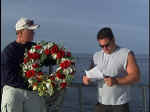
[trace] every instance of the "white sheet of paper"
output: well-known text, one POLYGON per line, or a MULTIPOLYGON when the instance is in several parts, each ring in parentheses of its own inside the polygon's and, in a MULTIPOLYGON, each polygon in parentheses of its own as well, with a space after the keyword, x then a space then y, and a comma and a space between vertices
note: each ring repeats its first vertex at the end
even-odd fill
POLYGON ((87 71, 85 71, 87 77, 91 79, 92 79, 92 81, 103 79, 104 79, 103 73, 101 72, 100 71, 96 65, 95 67, 87 71))

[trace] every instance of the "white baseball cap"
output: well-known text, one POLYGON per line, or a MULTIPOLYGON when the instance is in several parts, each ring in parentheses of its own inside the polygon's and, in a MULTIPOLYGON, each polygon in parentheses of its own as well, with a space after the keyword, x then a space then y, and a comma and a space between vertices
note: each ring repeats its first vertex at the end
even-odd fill
POLYGON ((19 30, 25 29, 34 30, 40 27, 40 25, 36 24, 34 24, 34 21, 26 18, 21 17, 23 18, 21 18, 16 22, 16 26, 15 27, 16 31, 19 30))

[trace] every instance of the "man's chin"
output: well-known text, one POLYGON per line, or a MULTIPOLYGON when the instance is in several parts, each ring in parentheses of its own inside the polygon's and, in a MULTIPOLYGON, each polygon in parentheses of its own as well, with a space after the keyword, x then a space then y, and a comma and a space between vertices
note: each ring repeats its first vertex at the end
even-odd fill
POLYGON ((30 40, 26 41, 28 42, 32 42, 34 40, 32 39, 30 40))
POLYGON ((103 51, 107 54, 110 54, 112 52, 108 51, 103 51))

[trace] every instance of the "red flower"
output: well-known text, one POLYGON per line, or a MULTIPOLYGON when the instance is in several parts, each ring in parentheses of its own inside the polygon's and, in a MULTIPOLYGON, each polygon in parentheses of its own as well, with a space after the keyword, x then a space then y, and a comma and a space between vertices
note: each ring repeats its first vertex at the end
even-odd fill
POLYGON ((38 85, 38 83, 36 81, 33 85, 33 87, 38 85))
POLYGON ((65 77, 64 73, 63 75, 62 73, 62 79, 66 78, 65 77))
POLYGON ((56 77, 58 77, 60 79, 64 79, 65 77, 65 75, 58 72, 56 73, 56 77))
POLYGON ((37 72, 37 76, 36 77, 39 82, 40 80, 41 82, 42 78, 43 73, 41 72, 37 72))
POLYGON ((35 71, 34 70, 30 70, 26 72, 26 77, 29 78, 35 75, 35 71))
POLYGON ((62 56, 61 52, 58 52, 56 57, 57 59, 61 59, 62 57, 62 56))
POLYGON ((57 53, 58 51, 58 47, 59 46, 55 45, 51 48, 51 54, 57 53))
POLYGON ((71 62, 67 60, 62 63, 60 65, 62 69, 65 69, 71 65, 71 62))
POLYGON ((38 45, 36 45, 35 48, 37 50, 41 49, 42 46, 38 45))
POLYGON ((67 85, 67 83, 66 82, 62 82, 60 85, 61 88, 65 88, 67 85))
POLYGON ((24 64, 26 64, 29 60, 29 58, 24 58, 24 64))
POLYGON ((32 58, 35 59, 35 60, 40 58, 40 54, 39 54, 35 52, 35 54, 34 52, 32 58))
POLYGON ((52 80, 55 80, 55 77, 54 76, 50 76, 51 81, 52 80))
POLYGON ((41 75, 37 75, 36 77, 38 81, 41 81, 42 79, 41 75))
POLYGON ((47 49, 43 52, 47 55, 49 55, 51 53, 49 49, 47 49))
POLYGON ((65 52, 61 49, 58 53, 57 51, 57 57, 55 58, 60 59, 65 56, 65 52))
POLYGON ((60 66, 63 70, 64 68, 64 63, 60 63, 60 66))
POLYGON ((67 57, 71 57, 71 53, 69 52, 67 52, 66 55, 67 57))
POLYGON ((40 54, 36 53, 37 52, 33 53, 28 52, 28 57, 32 59, 36 59, 35 60, 40 58, 40 54))
POLYGON ((62 57, 66 56, 65 55, 65 54, 64 50, 60 50, 62 57))
POLYGON ((28 51, 28 57, 31 58, 32 58, 32 54, 28 51))
POLYGON ((38 72, 38 75, 43 75, 43 72, 38 72))
POLYGON ((33 68, 38 68, 40 66, 37 64, 38 63, 32 65, 33 68))

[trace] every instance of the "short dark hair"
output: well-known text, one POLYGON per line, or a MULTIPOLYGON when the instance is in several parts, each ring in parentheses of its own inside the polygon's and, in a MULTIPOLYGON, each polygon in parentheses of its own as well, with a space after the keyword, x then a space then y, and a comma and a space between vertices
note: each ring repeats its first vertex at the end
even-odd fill
POLYGON ((111 40, 113 39, 111 38, 114 38, 113 32, 112 32, 111 28, 107 27, 105 27, 101 29, 97 34, 97 40, 107 38, 111 40))

